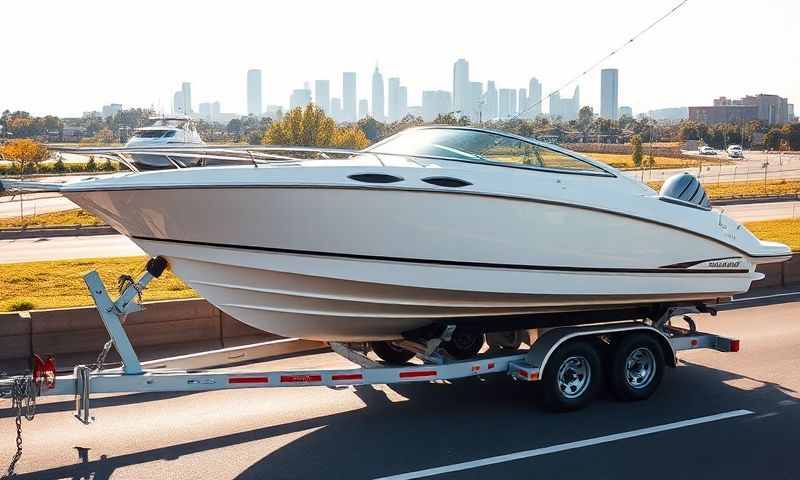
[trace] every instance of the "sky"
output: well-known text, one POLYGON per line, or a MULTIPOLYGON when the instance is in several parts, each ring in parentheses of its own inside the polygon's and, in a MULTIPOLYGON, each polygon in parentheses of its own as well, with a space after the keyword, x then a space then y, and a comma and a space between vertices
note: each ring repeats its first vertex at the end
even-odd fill
MULTIPOLYGON (((452 67, 457 58, 468 59, 472 81, 494 80, 498 88, 524 88, 532 76, 540 79, 546 94, 583 71, 676 5, 681 0, 562 0, 556 1, 380 0, 228 1, 182 0, 129 2, 41 0, 3 2, 0 18, 4 46, 0 61, 0 110, 25 110, 37 115, 76 116, 110 103, 170 110, 172 95, 184 80, 192 83, 192 102, 220 101, 223 112, 246 112, 246 70, 256 68, 263 70, 264 104, 287 105, 291 91, 317 79, 331 79, 331 97, 341 96, 341 71, 357 71, 358 98, 370 98, 371 72, 378 63, 385 79, 396 76, 409 88, 409 105, 420 105, 422 90, 452 89, 452 67)), ((747 94, 772 93, 789 98, 790 103, 800 104, 800 50, 797 46, 800 0, 691 0, 673 15, 580 80, 581 103, 599 111, 599 68, 619 68, 619 104, 632 106, 635 114, 654 108, 710 104, 716 96, 739 97, 747 94)), ((573 85, 563 92, 571 96, 573 85)))

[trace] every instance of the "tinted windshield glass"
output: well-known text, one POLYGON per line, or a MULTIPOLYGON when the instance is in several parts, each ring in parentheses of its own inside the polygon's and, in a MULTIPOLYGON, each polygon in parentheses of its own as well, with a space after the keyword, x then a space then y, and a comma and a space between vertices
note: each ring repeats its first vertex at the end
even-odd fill
POLYGON ((159 138, 169 131, 163 130, 142 130, 136 132, 134 136, 140 138, 159 138))
POLYGON ((390 139, 370 150, 376 152, 443 157, 459 160, 484 161, 523 165, 534 167, 564 170, 576 170, 603 173, 603 170, 583 161, 555 151, 521 140, 489 132, 457 129, 434 129, 413 130, 390 139))

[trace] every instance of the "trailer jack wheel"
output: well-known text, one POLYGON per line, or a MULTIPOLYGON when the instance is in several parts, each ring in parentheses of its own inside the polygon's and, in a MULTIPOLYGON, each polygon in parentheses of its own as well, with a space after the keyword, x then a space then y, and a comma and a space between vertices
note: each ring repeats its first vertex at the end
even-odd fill
POLYGON ((397 346, 388 341, 377 341, 369 343, 373 351, 380 359, 389 364, 398 365, 405 364, 415 356, 415 353, 397 346))
POLYGON ((542 400, 545 408, 552 411, 568 411, 580 409, 585 406, 593 399, 601 379, 601 364, 598 353, 589 342, 581 341, 572 341, 558 348, 547 362, 542 378, 542 400))

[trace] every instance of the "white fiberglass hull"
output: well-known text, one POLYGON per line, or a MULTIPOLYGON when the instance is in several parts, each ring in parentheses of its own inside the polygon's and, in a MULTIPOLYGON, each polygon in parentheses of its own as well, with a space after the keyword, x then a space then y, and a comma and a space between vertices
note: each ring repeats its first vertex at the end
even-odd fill
MULTIPOLYGON (((281 335, 333 341, 356 341, 400 338, 401 333, 451 318, 478 317, 487 322, 501 315, 608 308, 617 305, 667 303, 718 298, 745 291, 761 275, 753 271, 756 261, 722 241, 660 222, 557 202, 488 195, 402 189, 264 185, 245 188, 146 188, 65 192, 69 198, 132 238, 147 254, 165 256, 176 273, 218 308, 253 327, 281 335)), ((665 208, 664 202, 653 199, 652 209, 665 208)), ((710 213, 685 208, 687 216, 710 213)))

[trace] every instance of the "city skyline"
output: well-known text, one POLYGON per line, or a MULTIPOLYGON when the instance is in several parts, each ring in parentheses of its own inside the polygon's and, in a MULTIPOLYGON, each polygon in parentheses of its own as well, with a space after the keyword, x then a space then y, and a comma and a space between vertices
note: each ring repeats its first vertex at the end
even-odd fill
MULTIPOLYGON (((342 99, 341 71, 356 72, 358 81, 351 104, 354 117, 358 100, 370 98, 370 76, 377 58, 384 77, 399 77, 407 88, 408 105, 421 105, 422 91, 452 90, 452 62, 465 57, 470 63, 470 76, 485 82, 493 79, 498 87, 524 88, 533 74, 544 84, 543 96, 569 80, 673 6, 672 0, 655 0, 644 6, 631 0, 617 0, 613 8, 627 13, 598 22, 609 6, 582 1, 513 7, 523 17, 562 19, 564 11, 579 12, 569 17, 570 29, 581 34, 566 35, 561 21, 537 22, 533 38, 529 28, 507 30, 482 21, 488 14, 480 9, 454 8, 452 2, 410 4, 392 11, 392 20, 433 34, 441 27, 437 19, 446 17, 459 24, 482 24, 480 35, 459 35, 451 41, 431 41, 429 34, 415 38, 385 34, 381 23, 367 20, 388 13, 382 6, 363 12, 312 1, 304 8, 311 12, 301 28, 295 21, 270 24, 268 37, 263 36, 259 18, 295 18, 299 7, 290 5, 248 6, 249 16, 239 15, 245 6, 234 1, 224 9, 210 2, 196 1, 189 10, 179 2, 163 4, 156 18, 144 9, 134 9, 115 21, 115 29, 136 31, 122 49, 117 42, 97 42, 97 27, 104 24, 102 3, 89 1, 78 9, 56 2, 43 2, 49 14, 41 18, 43 28, 70 43, 92 45, 93 57, 77 64, 98 71, 92 75, 52 75, 75 70, 76 59, 71 55, 34 57, 31 52, 52 50, 45 40, 33 38, 24 46, 5 50, 6 64, 24 67, 0 78, 0 108, 72 117, 110 103, 170 110, 174 85, 191 80, 193 103, 220 101, 225 111, 247 112, 246 97, 242 92, 242 74, 248 69, 261 69, 263 84, 262 105, 286 104, 291 92, 307 81, 330 79, 331 96, 342 99), (174 18, 182 18, 181 24, 208 27, 216 35, 193 35, 191 45, 181 51, 180 62, 168 54, 143 57, 126 53, 132 51, 164 51, 163 31, 173 30, 174 18), (322 48, 331 25, 347 22, 361 27, 356 29, 337 29, 337 47, 322 48), (286 49, 263 48, 282 36, 299 39, 286 49), (559 48, 538 48, 536 38, 559 38, 559 48), (236 50, 218 41, 226 35, 236 39, 236 50), (425 55, 407 55, 414 51, 425 51, 425 55), (313 30, 313 34, 299 32, 300 28, 313 30), (350 42, 359 48, 341 48, 350 42)), ((619 68, 625 75, 618 104, 632 106, 636 112, 704 103, 721 95, 736 98, 756 92, 774 92, 796 103, 800 100, 800 53, 795 49, 771 49, 742 37, 727 40, 727 48, 714 48, 720 41, 705 20, 735 23, 747 12, 749 36, 791 45, 792 19, 800 17, 800 6, 793 2, 768 2, 755 8, 743 0, 733 0, 720 9, 711 2, 691 2, 624 51, 580 80, 582 103, 600 111, 599 68, 619 68), (759 68, 738 68, 735 76, 727 73, 722 65, 745 65, 754 59, 781 73, 767 75, 759 68), (690 55, 701 47, 708 55, 690 55)), ((3 12, 10 17, 27 18, 36 15, 33 5, 12 1, 3 12)), ((5 25, 8 38, 28 38, 19 22, 5 25)), ((500 2, 490 10, 500 12, 511 5, 500 2)), ((569 96, 574 85, 561 93, 569 96)))

